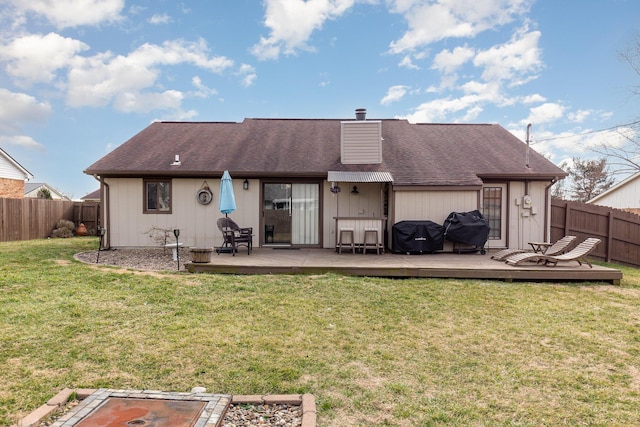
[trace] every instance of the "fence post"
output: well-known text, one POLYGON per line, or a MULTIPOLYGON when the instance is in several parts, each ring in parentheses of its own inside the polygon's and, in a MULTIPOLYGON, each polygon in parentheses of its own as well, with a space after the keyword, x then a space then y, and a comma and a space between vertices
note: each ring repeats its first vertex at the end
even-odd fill
POLYGON ((605 258, 606 262, 611 262, 612 257, 611 255, 612 251, 613 237, 613 220, 614 220, 613 216, 614 212, 609 210, 608 217, 607 243, 605 258))
POLYGON ((569 235, 570 229, 569 219, 570 217, 570 207, 569 202, 565 202, 565 217, 564 232, 564 236, 565 236, 569 235))

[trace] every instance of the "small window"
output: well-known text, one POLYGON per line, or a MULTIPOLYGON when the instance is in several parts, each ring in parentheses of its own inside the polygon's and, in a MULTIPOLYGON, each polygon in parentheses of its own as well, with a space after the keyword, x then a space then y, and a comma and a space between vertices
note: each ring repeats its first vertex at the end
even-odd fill
POLYGON ((171 180, 144 180, 144 213, 171 213, 171 180))

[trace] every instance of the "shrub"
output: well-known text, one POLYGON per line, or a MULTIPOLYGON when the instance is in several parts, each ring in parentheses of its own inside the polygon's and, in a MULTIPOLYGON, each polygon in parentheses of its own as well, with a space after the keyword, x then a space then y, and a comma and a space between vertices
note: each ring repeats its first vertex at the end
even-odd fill
POLYGON ((74 223, 72 221, 61 219, 57 223, 55 228, 52 233, 52 237, 57 238, 66 238, 73 237, 73 231, 75 227, 74 223))

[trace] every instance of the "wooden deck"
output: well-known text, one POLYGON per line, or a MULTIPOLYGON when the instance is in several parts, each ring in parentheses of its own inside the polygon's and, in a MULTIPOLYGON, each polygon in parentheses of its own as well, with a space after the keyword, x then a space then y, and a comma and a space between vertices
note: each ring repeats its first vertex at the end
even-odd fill
POLYGON ((484 255, 477 253, 460 254, 444 253, 418 255, 361 253, 345 253, 339 254, 330 249, 289 249, 255 248, 250 256, 242 250, 234 256, 229 253, 218 254, 213 252, 209 263, 187 263, 186 267, 190 272, 232 274, 322 274, 332 272, 340 274, 362 276, 403 278, 408 277, 439 278, 490 279, 513 281, 603 281, 618 285, 623 276, 620 270, 593 265, 593 269, 586 265, 580 266, 577 262, 563 263, 555 267, 548 267, 531 263, 521 266, 512 266, 490 259, 491 251, 484 255))

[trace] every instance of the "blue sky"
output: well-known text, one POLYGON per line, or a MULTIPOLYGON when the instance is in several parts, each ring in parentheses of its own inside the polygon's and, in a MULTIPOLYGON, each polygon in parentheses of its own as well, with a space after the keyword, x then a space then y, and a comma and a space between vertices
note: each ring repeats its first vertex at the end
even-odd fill
POLYGON ((412 122, 499 123, 524 141, 527 123, 532 123, 531 146, 558 164, 574 156, 589 158, 596 156, 588 147, 604 142, 617 145, 636 131, 625 125, 638 120, 639 97, 631 93, 640 78, 618 55, 635 47, 639 32, 640 3, 636 0, 239 0, 182 1, 146 0, 0 0, 0 146, 35 176, 32 182, 45 182, 76 199, 98 188, 98 182, 81 171, 155 120, 240 121, 247 117, 280 118, 353 118, 355 108, 367 108, 367 118, 405 118, 412 122))

